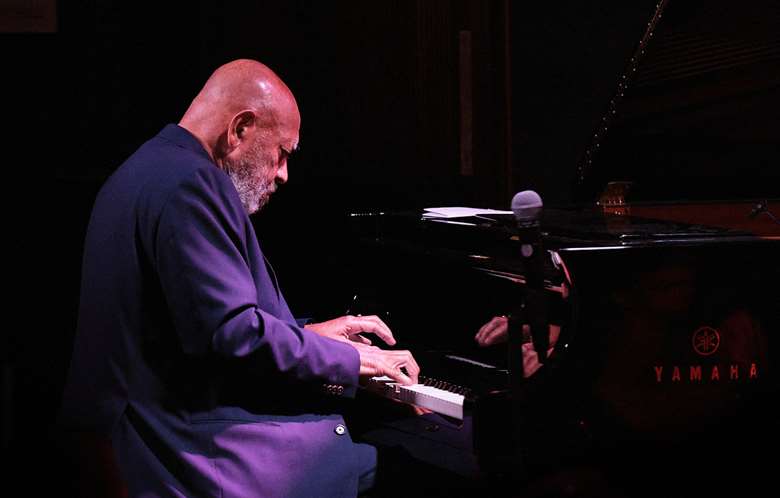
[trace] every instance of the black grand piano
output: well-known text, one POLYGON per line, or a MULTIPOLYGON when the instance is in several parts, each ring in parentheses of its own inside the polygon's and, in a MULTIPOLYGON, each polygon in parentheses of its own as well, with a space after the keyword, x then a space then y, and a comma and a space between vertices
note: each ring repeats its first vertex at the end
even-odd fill
MULTIPOLYGON (((636 47, 580 157, 571 202, 544 206, 538 219, 540 258, 523 255, 530 236, 519 227, 514 213, 486 211, 453 216, 445 211, 363 212, 352 214, 356 242, 350 281, 355 296, 349 312, 382 315, 401 340, 398 347, 411 349, 424 370, 421 385, 406 388, 376 378, 360 396, 360 410, 377 409, 385 414, 369 418, 377 423, 361 428, 363 437, 380 445, 401 447, 412 461, 422 462, 464 479, 455 485, 466 495, 483 492, 519 496, 744 496, 775 485, 775 451, 780 440, 777 363, 780 311, 780 9, 769 1, 736 8, 725 2, 661 2, 651 9, 636 47), (474 340, 478 330, 493 319, 505 324, 506 340, 484 348, 474 340), (375 394, 417 405, 416 412, 389 409, 375 394)), ((503 211, 511 206, 488 206, 503 211)))

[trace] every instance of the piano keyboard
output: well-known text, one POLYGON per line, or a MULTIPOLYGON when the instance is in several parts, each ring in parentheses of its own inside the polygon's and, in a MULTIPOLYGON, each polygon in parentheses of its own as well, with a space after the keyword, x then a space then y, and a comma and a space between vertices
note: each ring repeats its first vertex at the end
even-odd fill
POLYGON ((445 382, 420 376, 421 383, 405 386, 393 381, 390 377, 382 376, 373 377, 365 387, 368 390, 389 398, 415 405, 459 420, 463 420, 463 409, 465 398, 471 395, 470 389, 445 382))

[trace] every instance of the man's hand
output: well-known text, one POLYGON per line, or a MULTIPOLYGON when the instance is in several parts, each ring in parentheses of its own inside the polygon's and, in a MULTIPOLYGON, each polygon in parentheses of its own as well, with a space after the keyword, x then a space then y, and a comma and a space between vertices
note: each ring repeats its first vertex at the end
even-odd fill
MULTIPOLYGON (((483 347, 506 342, 508 339, 508 317, 504 316, 497 316, 492 318, 489 322, 481 326, 475 337, 476 342, 483 347)), ((557 342, 560 335, 561 329, 560 325, 550 324, 548 328, 550 348, 554 347, 557 342)), ((531 334, 529 325, 524 324, 522 328, 523 340, 524 343, 531 341, 531 334)))
POLYGON ((305 328, 325 337, 349 343, 356 348, 360 356, 360 377, 388 376, 395 381, 405 385, 418 383, 419 367, 410 352, 405 350, 384 350, 372 345, 371 341, 360 333, 373 333, 389 345, 393 346, 396 342, 388 326, 378 317, 374 315, 364 316, 356 316, 349 315, 324 322, 306 325, 305 328))
POLYGON ((417 384, 420 369, 416 361, 410 352, 406 350, 384 350, 375 346, 359 343, 352 343, 359 353, 360 357, 360 376, 364 377, 387 376, 404 385, 417 384), (402 368, 407 372, 405 374, 402 368))
POLYGON ((507 341, 508 335, 508 318, 505 316, 498 316, 493 318, 481 327, 475 337, 476 342, 481 346, 487 346, 507 341))
POLYGON ((371 341, 360 333, 372 333, 376 335, 387 344, 393 346, 396 342, 392 333, 387 325, 378 317, 374 315, 364 316, 356 316, 348 315, 320 323, 308 324, 304 327, 320 335, 333 339, 348 342, 353 342, 371 345, 371 341))

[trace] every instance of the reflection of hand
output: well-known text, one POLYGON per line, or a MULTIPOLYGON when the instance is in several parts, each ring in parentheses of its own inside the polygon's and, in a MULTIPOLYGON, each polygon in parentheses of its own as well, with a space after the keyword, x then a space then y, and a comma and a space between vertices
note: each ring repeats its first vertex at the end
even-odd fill
POLYGON ((320 323, 308 324, 304 327, 320 335, 333 339, 348 342, 353 342, 371 345, 371 340, 359 334, 364 332, 369 333, 373 333, 389 345, 394 345, 396 342, 388 326, 378 317, 374 315, 366 316, 356 316, 348 315, 320 323))
POLYGON ((410 352, 405 350, 384 350, 377 347, 366 344, 353 342, 352 344, 357 350, 360 356, 360 377, 387 376, 400 383, 406 385, 418 383, 418 375, 421 370, 410 352), (406 374, 402 369, 406 369, 406 374))
POLYGON ((508 318, 505 316, 498 316, 493 318, 481 327, 475 337, 475 339, 480 346, 487 346, 507 341, 508 335, 508 318))

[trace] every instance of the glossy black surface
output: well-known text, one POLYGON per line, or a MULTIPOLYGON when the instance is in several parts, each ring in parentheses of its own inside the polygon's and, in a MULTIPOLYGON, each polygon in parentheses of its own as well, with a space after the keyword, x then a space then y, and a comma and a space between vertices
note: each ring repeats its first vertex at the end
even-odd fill
MULTIPOLYGON (((542 218, 545 246, 552 256, 545 260, 547 322, 561 327, 561 333, 549 362, 512 388, 505 380, 474 375, 477 397, 473 409, 474 445, 483 471, 499 475, 521 467, 529 479, 541 478, 558 468, 596 465, 600 472, 617 473, 615 479, 646 478, 648 473, 700 469, 708 465, 691 455, 711 452, 749 456, 779 440, 780 415, 774 405, 779 383, 773 363, 780 329, 777 287, 780 280, 780 242, 735 228, 625 216, 573 209, 547 210, 542 218), (704 355, 695 350, 696 334, 716 330, 720 347, 704 355), (625 469, 626 457, 640 463, 638 468, 625 469)), ((418 354, 424 374, 468 385, 468 379, 431 357, 458 354, 522 376, 520 355, 505 344, 482 348, 473 339, 480 326, 495 316, 516 313, 529 294, 523 280, 526 271, 511 216, 493 216, 494 220, 460 218, 451 223, 421 219, 419 212, 360 217, 359 268, 371 268, 356 279, 356 310, 383 315, 399 339, 399 346, 418 354)), ((730 466, 746 474, 753 466, 741 456, 730 466)), ((723 469, 724 462, 714 462, 710 466, 723 469)))

